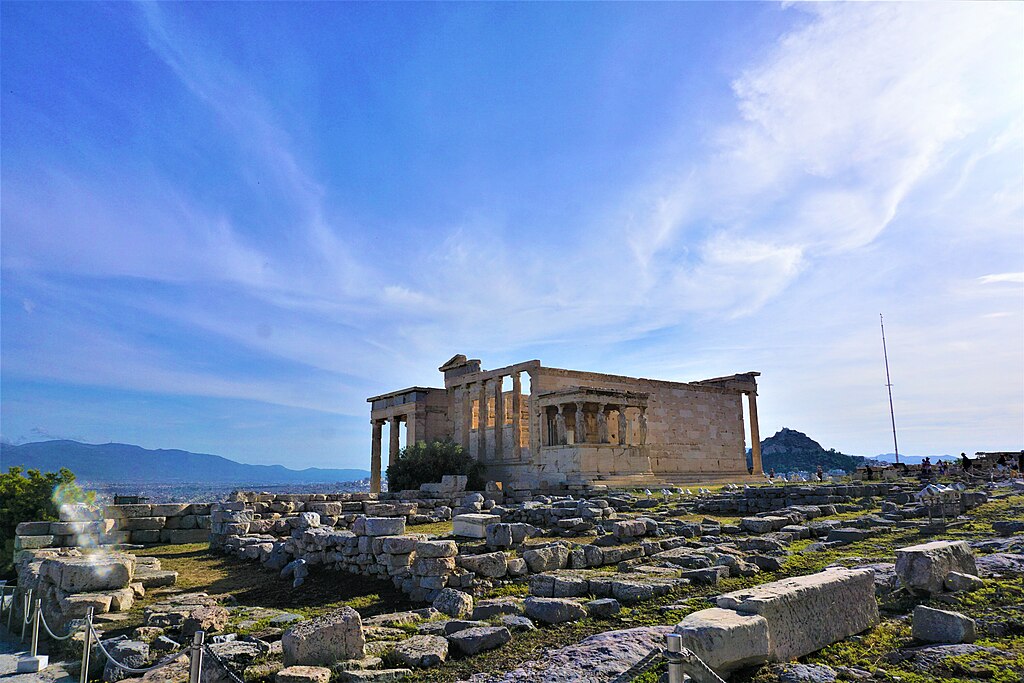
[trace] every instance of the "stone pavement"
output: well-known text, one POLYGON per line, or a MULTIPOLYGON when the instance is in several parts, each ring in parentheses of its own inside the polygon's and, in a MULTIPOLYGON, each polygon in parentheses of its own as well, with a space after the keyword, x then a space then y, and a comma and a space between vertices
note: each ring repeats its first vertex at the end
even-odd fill
POLYGON ((73 676, 66 667, 67 663, 52 663, 43 672, 16 674, 18 657, 28 653, 17 637, 10 637, 5 628, 0 628, 0 678, 6 683, 77 683, 77 676, 73 676))

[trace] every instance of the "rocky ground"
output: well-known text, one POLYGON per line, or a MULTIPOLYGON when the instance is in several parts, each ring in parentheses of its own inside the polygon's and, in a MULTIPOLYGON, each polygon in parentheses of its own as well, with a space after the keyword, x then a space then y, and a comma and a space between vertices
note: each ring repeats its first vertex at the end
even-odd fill
MULTIPOLYGON (((659 495, 641 496, 632 510, 619 510, 612 521, 652 519, 655 525, 620 526, 603 541, 589 530, 565 538, 566 562, 558 562, 558 525, 514 551, 533 565, 530 576, 498 578, 472 598, 451 588, 441 592, 431 604, 413 603, 389 582, 313 567, 301 585, 250 562, 211 551, 204 545, 155 547, 145 550, 180 575, 175 587, 150 590, 129 611, 103 624, 115 653, 141 665, 180 648, 198 628, 209 632, 216 661, 208 663, 210 680, 229 680, 225 668, 247 681, 380 680, 505 682, 610 680, 637 661, 688 615, 712 606, 717 595, 835 566, 872 568, 880 616, 879 625, 787 664, 767 664, 735 670, 729 680, 743 682, 862 680, 919 683, 936 680, 1018 682, 1024 678, 1024 492, 1010 485, 987 490, 987 501, 949 523, 930 525, 913 511, 914 502, 876 497, 814 511, 773 510, 756 517, 696 514, 692 504, 659 495), (936 539, 965 540, 971 545, 981 582, 967 577, 929 593, 913 592, 899 582, 895 566, 897 549, 936 539), (301 630, 337 623, 337 639, 359 654, 329 668, 285 669, 302 646, 301 630), (618 551, 606 565, 586 566, 583 545, 618 551), (346 606, 358 612, 362 622, 360 648, 343 622, 346 606)), ((181 681, 185 659, 144 680, 181 681)), ((444 539, 451 523, 405 529, 444 539)), ((647 683, 657 680, 663 668, 637 678, 647 683)))

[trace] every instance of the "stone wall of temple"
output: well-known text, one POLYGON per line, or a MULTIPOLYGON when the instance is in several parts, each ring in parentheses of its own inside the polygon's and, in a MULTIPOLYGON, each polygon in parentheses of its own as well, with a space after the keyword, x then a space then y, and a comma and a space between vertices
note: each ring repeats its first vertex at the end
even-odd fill
MULTIPOLYGON (((713 476, 743 475, 747 473, 742 395, 738 392, 712 387, 541 367, 533 380, 535 395, 579 386, 648 393, 647 423, 647 442, 652 472, 670 480, 674 474, 705 474, 713 476)), ((540 418, 538 412, 533 443, 543 457, 544 447, 540 446, 540 418)))

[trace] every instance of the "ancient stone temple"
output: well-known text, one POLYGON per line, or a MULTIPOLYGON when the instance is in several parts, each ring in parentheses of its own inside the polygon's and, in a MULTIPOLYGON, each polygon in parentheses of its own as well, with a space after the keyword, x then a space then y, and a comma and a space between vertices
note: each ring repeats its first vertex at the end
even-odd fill
POLYGON ((380 491, 383 426, 389 424, 389 463, 397 459, 404 425, 406 443, 452 439, 487 466, 488 478, 521 488, 578 484, 642 485, 717 480, 737 480, 748 476, 742 398, 748 397, 754 473, 761 472, 756 400, 756 372, 686 383, 548 368, 535 359, 494 370, 482 370, 480 361, 459 354, 438 369, 444 374, 444 388, 413 387, 369 398, 372 428, 371 489, 380 491))

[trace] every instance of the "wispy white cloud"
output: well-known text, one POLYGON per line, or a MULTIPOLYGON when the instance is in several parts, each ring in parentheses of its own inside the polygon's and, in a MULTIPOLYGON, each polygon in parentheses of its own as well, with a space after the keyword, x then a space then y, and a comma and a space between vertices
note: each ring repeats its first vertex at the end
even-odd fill
POLYGON ((1005 273, 984 275, 977 279, 983 284, 998 283, 1024 283, 1024 272, 1017 272, 1015 273, 1005 273))

